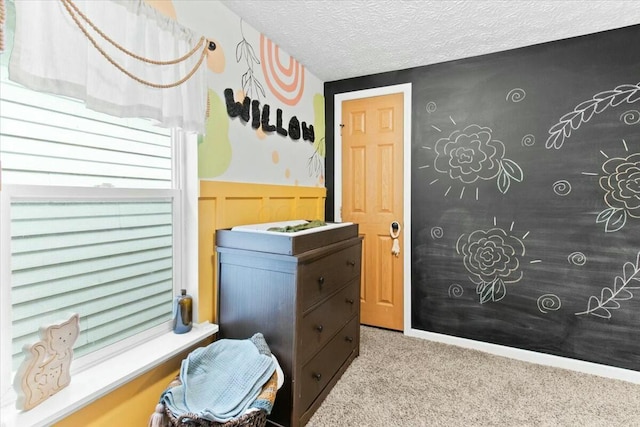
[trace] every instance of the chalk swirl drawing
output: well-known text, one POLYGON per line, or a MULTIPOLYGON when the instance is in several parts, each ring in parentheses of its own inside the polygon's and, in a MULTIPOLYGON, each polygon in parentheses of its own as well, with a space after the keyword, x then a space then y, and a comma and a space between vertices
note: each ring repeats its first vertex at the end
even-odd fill
POLYGON ((535 143, 535 136, 531 134, 528 134, 523 137, 521 142, 522 146, 529 147, 533 146, 535 143))
POLYGON ((637 102, 640 98, 640 82, 636 84, 626 84, 618 86, 614 89, 598 93, 589 100, 583 102, 577 105, 572 112, 566 114, 560 118, 559 122, 552 126, 549 130, 549 136, 545 145, 547 149, 553 148, 560 149, 567 138, 571 136, 572 130, 577 130, 582 123, 586 123, 596 114, 600 113, 609 107, 615 107, 625 102, 630 103, 637 102))
POLYGON ((577 266, 581 266, 585 265, 587 260, 585 254, 577 251, 572 253, 567 257, 569 263, 577 266))
POLYGON ((623 266, 623 272, 621 276, 616 276, 614 280, 614 284, 612 288, 604 287, 599 296, 591 296, 588 301, 587 310, 574 314, 579 315, 592 315, 606 319, 610 319, 612 315, 611 311, 620 308, 620 301, 624 301, 634 298, 632 290, 640 290, 640 253, 639 251, 635 264, 632 262, 626 262, 623 266))
POLYGON ((456 130, 445 138, 440 138, 435 145, 436 158, 434 162, 434 168, 440 173, 447 174, 451 179, 460 181, 467 185, 479 180, 489 180, 497 178, 497 186, 500 192, 504 194, 510 189, 511 180, 522 183, 523 177, 523 170, 512 160, 505 158, 505 147, 502 142, 492 138, 492 129, 472 124, 461 130, 456 130))
POLYGON ((599 183, 601 188, 605 191, 604 199, 605 203, 608 207, 598 214, 596 223, 605 223, 605 232, 614 232, 623 228, 628 218, 640 218, 640 153, 634 153, 625 158, 621 157, 610 158, 604 162, 602 168, 604 175, 600 177, 599 183))
POLYGON ((470 280, 477 285, 476 291, 480 298, 481 304, 491 301, 498 302, 506 296, 506 284, 519 282, 523 276, 520 270, 520 257, 524 256, 525 250, 523 242, 518 238, 509 234, 501 228, 492 228, 488 230, 477 230, 469 234, 462 234, 458 239, 456 246, 457 253, 463 256, 463 262, 466 269, 474 277, 470 276, 470 280))
POLYGON ((426 108, 427 113, 431 114, 437 110, 437 106, 435 102, 431 101, 427 103, 425 108, 426 108))
POLYGON ((620 116, 620 120, 624 122, 624 123, 628 125, 632 125, 640 123, 640 111, 636 110, 630 110, 625 112, 620 116))
POLYGON ((443 229, 440 227, 433 227, 431 230, 431 237, 434 239, 439 239, 443 237, 443 229))
POLYGON ((520 88, 515 88, 511 90, 507 93, 506 99, 507 101, 516 102, 516 103, 521 101, 525 99, 526 95, 526 91, 520 88))
POLYGON ((464 288, 459 284, 453 283, 455 284, 450 285, 448 292, 449 297, 454 298, 458 298, 462 296, 464 292, 464 288))
POLYGON ((537 301, 537 305, 540 312, 545 314, 549 311, 558 311, 561 307, 561 300, 557 295, 553 294, 544 294, 539 297, 537 301))
POLYGON ((554 193, 560 196, 564 196, 568 195, 571 191, 572 189, 571 185, 568 181, 564 180, 558 180, 560 181, 556 181, 553 185, 553 189, 554 193))

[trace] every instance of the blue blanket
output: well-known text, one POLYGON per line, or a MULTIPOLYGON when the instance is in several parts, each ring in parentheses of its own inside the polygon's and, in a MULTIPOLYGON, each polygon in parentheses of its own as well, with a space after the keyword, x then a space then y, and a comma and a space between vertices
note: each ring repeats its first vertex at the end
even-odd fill
POLYGON ((257 332, 251 339, 241 340, 223 339, 215 342, 206 347, 194 350, 183 360, 180 373, 181 385, 170 388, 164 391, 160 401, 176 416, 191 413, 210 421, 225 422, 242 415, 255 401, 263 386, 275 371, 275 364, 263 335, 257 332))

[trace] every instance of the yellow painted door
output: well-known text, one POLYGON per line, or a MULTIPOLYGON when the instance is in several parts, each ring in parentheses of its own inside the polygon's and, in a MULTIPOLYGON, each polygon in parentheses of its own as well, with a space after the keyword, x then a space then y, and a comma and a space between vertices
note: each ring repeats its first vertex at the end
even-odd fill
POLYGON ((396 330, 403 330, 403 251, 397 256, 392 253, 393 241, 389 227, 395 220, 400 226, 398 240, 399 248, 403 248, 402 220, 403 216, 403 93, 344 101, 342 105, 342 175, 343 179, 342 200, 342 221, 358 223, 360 234, 364 236, 362 263, 361 300, 361 323, 396 330))

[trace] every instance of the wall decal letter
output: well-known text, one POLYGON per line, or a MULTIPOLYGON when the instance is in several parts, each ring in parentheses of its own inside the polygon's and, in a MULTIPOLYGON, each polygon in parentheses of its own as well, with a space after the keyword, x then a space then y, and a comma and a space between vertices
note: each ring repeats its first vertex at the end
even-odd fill
POLYGON ((231 117, 237 117, 239 114, 245 122, 249 122, 249 116, 250 98, 245 97, 243 103, 237 102, 235 101, 232 89, 225 89, 224 93, 228 115, 231 117))
POLYGON ((287 130, 282 127, 282 109, 277 109, 277 113, 276 128, 277 133, 283 136, 287 136, 288 134, 287 130))
POLYGON ((313 125, 307 125, 306 122, 302 122, 302 131, 303 139, 306 141, 314 142, 315 140, 315 136, 314 129, 313 125))
POLYGON ((260 102, 257 100, 253 100, 252 103, 252 122, 251 126, 255 129, 258 129, 260 126, 260 106, 259 108, 260 102))
POLYGON ((261 118, 262 128, 264 132, 272 132, 277 128, 273 125, 269 125, 269 121, 270 106, 266 103, 263 107, 262 115, 261 118))
POLYGON ((300 122, 299 121, 296 116, 294 116, 290 119, 288 129, 290 138, 294 140, 299 140, 301 136, 300 122))

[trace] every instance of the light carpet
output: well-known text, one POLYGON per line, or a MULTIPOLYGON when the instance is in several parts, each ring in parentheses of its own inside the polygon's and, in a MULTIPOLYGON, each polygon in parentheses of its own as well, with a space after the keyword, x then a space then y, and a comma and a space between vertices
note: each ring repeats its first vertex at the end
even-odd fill
POLYGON ((350 426, 529 426, 632 427, 640 426, 640 385, 562 369, 533 364, 463 348, 404 336, 403 333, 362 326, 360 355, 350 366, 308 423, 307 427, 350 426))

